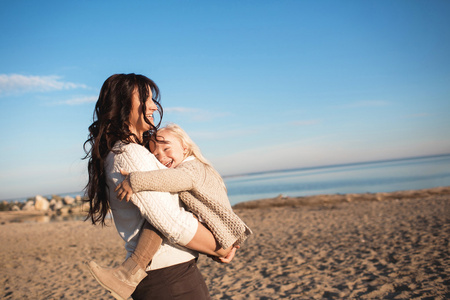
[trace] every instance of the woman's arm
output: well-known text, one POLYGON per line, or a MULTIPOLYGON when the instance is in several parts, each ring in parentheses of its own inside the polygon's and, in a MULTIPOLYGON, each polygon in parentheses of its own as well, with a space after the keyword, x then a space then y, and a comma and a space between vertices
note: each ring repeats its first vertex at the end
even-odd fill
POLYGON ((226 249, 223 249, 215 239, 211 232, 204 226, 199 222, 197 230, 193 238, 186 246, 188 248, 209 255, 221 257, 226 257, 230 252, 233 248, 233 245, 226 249))
MULTIPOLYGON (((131 202, 138 208, 141 215, 160 232, 172 242, 183 246, 190 242, 196 233, 198 225, 198 221, 192 214, 180 206, 177 196, 166 193, 145 191, 133 195, 131 202)), ((111 161, 107 162, 110 166, 107 172, 111 179, 110 201, 117 201, 115 206, 119 209, 132 204, 120 203, 113 191, 119 182, 123 181, 124 176, 120 174, 120 170, 125 170, 129 172, 138 171, 158 170, 161 166, 153 155, 144 147, 137 144, 122 145, 118 149, 120 152, 110 155, 111 161)))
MULTIPOLYGON (((192 213, 185 210, 177 203, 174 204, 169 193, 144 191, 133 195, 131 199, 133 203, 139 208, 141 215, 166 237, 173 242, 181 245, 193 250, 210 255, 222 257, 227 256, 232 248, 226 249, 221 249, 211 232, 198 222, 192 213)), ((157 169, 158 165, 154 156, 143 147, 135 144, 131 144, 123 147, 123 152, 117 155, 117 161, 114 166, 116 170, 124 169, 129 172, 138 171, 147 171, 152 168, 157 169)), ((124 175, 118 174, 120 178, 124 179, 124 175)))

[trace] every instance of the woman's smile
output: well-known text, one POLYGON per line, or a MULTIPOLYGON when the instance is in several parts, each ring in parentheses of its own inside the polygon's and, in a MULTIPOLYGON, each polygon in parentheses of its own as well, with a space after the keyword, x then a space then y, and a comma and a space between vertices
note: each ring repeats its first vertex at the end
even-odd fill
POLYGON ((146 117, 151 123, 152 124, 154 125, 154 121, 153 112, 151 114, 147 114, 146 117))

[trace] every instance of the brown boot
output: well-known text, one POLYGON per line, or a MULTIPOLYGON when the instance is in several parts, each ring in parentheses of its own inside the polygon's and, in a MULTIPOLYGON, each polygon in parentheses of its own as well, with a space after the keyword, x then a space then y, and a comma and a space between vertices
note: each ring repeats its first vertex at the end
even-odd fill
POLYGON ((137 264, 130 258, 127 258, 119 267, 113 268, 102 268, 93 261, 89 261, 88 266, 89 270, 98 283, 112 294, 112 296, 119 300, 125 300, 129 298, 136 288, 139 283, 147 276, 147 273, 137 264))

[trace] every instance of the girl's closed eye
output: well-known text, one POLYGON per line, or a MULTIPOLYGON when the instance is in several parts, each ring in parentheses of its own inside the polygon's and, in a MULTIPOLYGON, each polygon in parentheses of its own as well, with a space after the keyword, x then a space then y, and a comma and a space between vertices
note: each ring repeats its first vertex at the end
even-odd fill
POLYGON ((181 139, 171 132, 166 130, 162 129, 157 132, 157 141, 151 145, 150 149, 157 159, 164 165, 169 168, 175 168, 182 163, 185 158, 186 151, 181 139), (156 152, 160 154, 159 156, 156 156, 156 152))

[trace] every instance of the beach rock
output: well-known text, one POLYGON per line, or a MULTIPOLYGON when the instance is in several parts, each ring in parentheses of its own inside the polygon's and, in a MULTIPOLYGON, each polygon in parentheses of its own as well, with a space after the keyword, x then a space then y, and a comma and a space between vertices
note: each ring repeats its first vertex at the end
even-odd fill
POLYGON ((386 197, 387 193, 376 193, 375 196, 377 201, 382 201, 386 199, 386 197))
POLYGON ((14 205, 11 207, 11 211, 20 211, 20 207, 18 205, 14 205))
POLYGON ((57 210, 57 215, 63 215, 61 216, 69 215, 70 211, 70 208, 66 206, 63 207, 57 210))
POLYGON ((287 197, 285 195, 281 194, 279 194, 276 199, 279 200, 285 199, 287 197))
POLYGON ((35 208, 34 201, 30 200, 28 201, 27 201, 25 205, 22 207, 22 211, 31 211, 35 210, 35 208))
POLYGON ((35 210, 40 211, 46 211, 49 209, 50 205, 49 201, 45 198, 43 196, 37 195, 35 198, 34 204, 35 210))
POLYGON ((72 214, 74 214, 78 215, 83 213, 84 212, 83 209, 82 205, 79 205, 71 207, 69 212, 72 214))
POLYGON ((56 199, 52 198, 49 203, 50 204, 50 208, 53 209, 53 208, 56 203, 56 199))
POLYGON ((81 211, 86 213, 89 212, 90 206, 91 205, 87 202, 85 202, 80 205, 81 207, 81 211))
POLYGON ((53 194, 52 197, 52 199, 54 199, 58 201, 59 200, 61 200, 62 202, 63 198, 59 195, 53 194))
POLYGON ((10 203, 6 201, 2 201, 1 203, 0 201, 0 211, 9 211, 11 207, 10 203))
POLYGON ((65 196, 63 199, 64 203, 67 205, 71 205, 75 203, 75 198, 74 198, 70 196, 65 196))
POLYGON ((81 203, 82 201, 82 197, 79 195, 78 194, 75 198, 75 200, 77 203, 81 203))
POLYGON ((55 205, 55 210, 56 210, 60 209, 64 207, 63 201, 62 200, 58 200, 55 205))
POLYGON ((56 211, 62 208, 64 205, 62 201, 63 200, 52 199, 50 202, 50 208, 52 211, 56 211))

